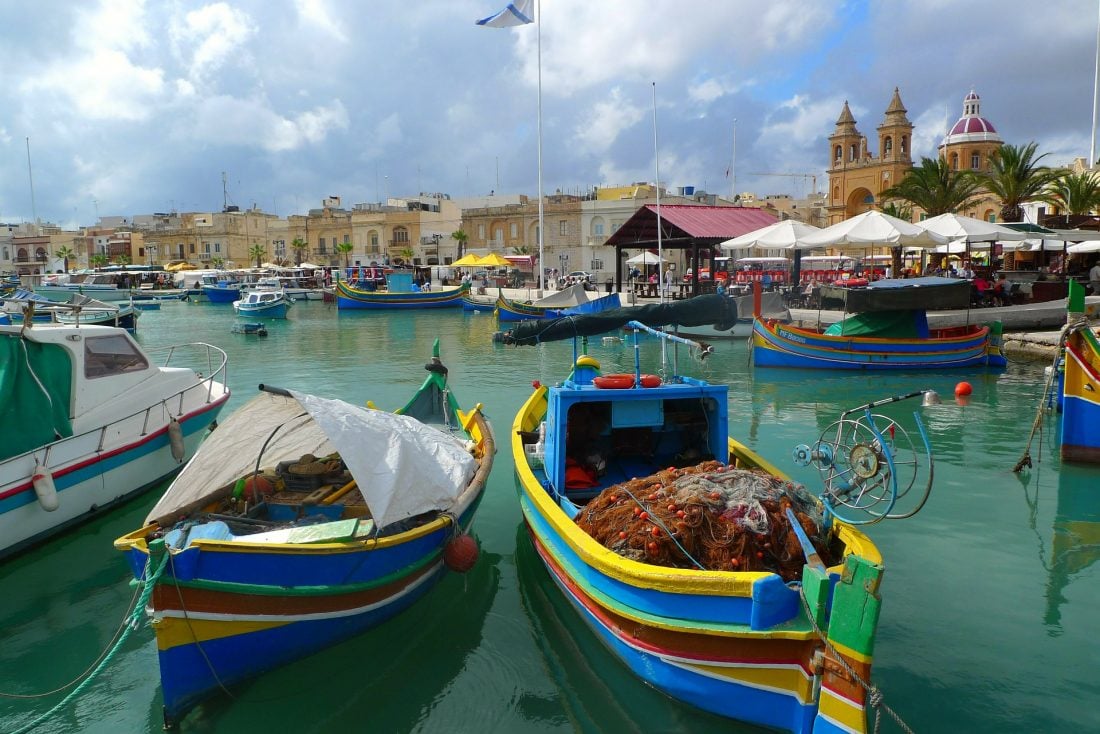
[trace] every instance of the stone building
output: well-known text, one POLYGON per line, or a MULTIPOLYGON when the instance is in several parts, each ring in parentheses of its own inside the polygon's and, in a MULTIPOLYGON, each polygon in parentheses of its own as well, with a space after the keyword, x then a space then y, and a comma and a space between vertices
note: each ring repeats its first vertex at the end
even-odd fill
POLYGON ((911 147, 913 126, 906 116, 907 111, 901 101, 897 87, 885 112, 883 122, 877 127, 878 137, 874 152, 869 147, 868 140, 859 130, 846 100, 833 132, 829 137, 829 150, 827 224, 834 224, 881 205, 881 192, 899 182, 912 167, 911 147))
MULTIPOLYGON (((991 155, 1004 144, 992 123, 980 115, 980 98, 972 89, 963 100, 963 115, 952 126, 938 147, 939 156, 945 160, 952 170, 968 170, 984 174, 991 170, 991 155)), ((996 221, 1000 208, 1000 200, 987 198, 983 201, 976 201, 961 214, 988 221, 996 221)))

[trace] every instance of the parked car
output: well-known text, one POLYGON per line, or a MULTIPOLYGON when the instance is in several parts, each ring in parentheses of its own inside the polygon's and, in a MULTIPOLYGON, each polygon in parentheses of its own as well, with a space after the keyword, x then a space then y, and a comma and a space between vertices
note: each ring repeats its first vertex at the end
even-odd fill
POLYGON ((577 280, 593 283, 594 279, 593 275, 585 271, 574 271, 569 273, 565 276, 568 280, 570 278, 577 280))

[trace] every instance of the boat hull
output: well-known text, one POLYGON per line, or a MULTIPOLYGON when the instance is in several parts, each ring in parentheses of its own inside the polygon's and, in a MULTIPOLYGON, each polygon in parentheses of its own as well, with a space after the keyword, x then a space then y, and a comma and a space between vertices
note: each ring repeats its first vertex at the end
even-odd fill
POLYGON ((237 287, 203 286, 202 291, 203 296, 211 303, 232 303, 241 298, 241 289, 237 287))
POLYGON ((184 441, 184 461, 177 461, 172 455, 166 415, 145 435, 140 435, 141 419, 129 440, 121 445, 103 450, 101 431, 95 430, 57 441, 47 447, 0 462, 0 557, 22 550, 93 516, 108 508, 157 485, 175 473, 197 449, 209 426, 217 417, 229 396, 228 390, 223 390, 208 403, 196 406, 179 420, 184 441), (34 471, 36 456, 44 457, 58 495, 58 509, 47 513, 39 503, 31 478, 34 471))
MULTIPOLYGON (((654 566, 619 556, 585 534, 554 499, 529 464, 521 435, 535 431, 547 413, 547 388, 541 386, 521 410, 512 429, 512 445, 520 507, 535 548, 553 580, 580 615, 613 654, 643 680, 676 699, 729 718, 792 732, 866 731, 865 691, 857 684, 832 674, 815 672, 814 655, 823 645, 801 606, 799 594, 774 573, 703 571, 654 566)), ((825 574, 806 568, 802 585, 816 584, 820 594, 810 608, 860 630, 843 646, 829 630, 830 643, 863 680, 869 680, 874 635, 878 614, 877 583, 882 570, 880 555, 867 538, 850 527, 840 526, 837 533, 847 549, 844 563, 825 574)), ((742 468, 759 468, 777 475, 777 469, 731 440, 731 462, 742 468)))
POLYGON ((373 310, 446 308, 453 308, 462 306, 462 295, 468 291, 468 287, 449 288, 436 291, 405 292, 371 291, 357 289, 349 285, 344 281, 339 281, 335 286, 335 293, 338 310, 368 309, 373 310))
POLYGON ((290 306, 289 302, 283 300, 274 303, 257 305, 244 304, 239 302, 234 302, 234 307, 238 315, 242 317, 259 318, 267 318, 286 319, 290 306))
POLYGON ((1100 463, 1100 340, 1085 326, 1071 333, 1066 339, 1064 371, 1062 378, 1062 405, 1061 458, 1066 461, 1090 463, 1100 463))
POLYGON ((979 367, 1004 368, 1007 363, 1000 346, 1000 339, 988 326, 975 326, 965 333, 953 336, 905 339, 849 336, 833 336, 772 321, 754 320, 752 339, 752 356, 756 367, 780 367, 861 370, 901 370, 967 368, 979 367))
POLYGON ((78 316, 72 314, 58 312, 55 317, 58 322, 69 325, 79 324, 84 325, 99 325, 120 327, 132 332, 136 329, 141 310, 132 304, 121 305, 117 311, 88 310, 83 312, 78 316))

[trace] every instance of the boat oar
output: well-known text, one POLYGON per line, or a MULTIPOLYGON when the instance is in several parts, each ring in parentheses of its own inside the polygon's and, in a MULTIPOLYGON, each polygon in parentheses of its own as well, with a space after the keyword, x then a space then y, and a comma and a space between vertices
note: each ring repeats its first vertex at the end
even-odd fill
POLYGON ((356 487, 357 483, 355 479, 352 480, 333 493, 326 497, 321 502, 322 505, 330 505, 356 487))
POLYGON ((816 549, 805 532, 792 509, 788 506, 785 511, 787 517, 792 529, 795 533, 801 546, 808 565, 824 573, 825 566, 816 549))

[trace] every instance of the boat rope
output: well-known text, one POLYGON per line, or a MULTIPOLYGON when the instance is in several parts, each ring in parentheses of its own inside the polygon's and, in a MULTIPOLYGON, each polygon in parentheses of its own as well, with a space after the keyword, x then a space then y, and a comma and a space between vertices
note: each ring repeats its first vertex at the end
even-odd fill
MULTIPOLYGON (((112 661, 131 633, 139 627, 144 615, 145 607, 153 591, 167 564, 167 558, 161 560, 158 565, 150 570, 153 561, 151 556, 146 566, 146 578, 140 582, 143 586, 126 615, 114 642, 91 671, 87 671, 79 685, 68 695, 45 713, 11 733, 15 734, 25 734, 36 728, 62 709, 82 693, 106 666, 112 661)), ((63 690, 70 684, 57 690, 63 690)))
POLYGON ((190 633, 195 646, 203 659, 214 680, 225 695, 232 699, 236 699, 222 681, 201 643, 197 634, 194 629, 183 597, 182 590, 175 572, 174 557, 170 549, 166 548, 166 554, 172 567, 172 585, 176 590, 184 620, 190 633))
POLYGON ((1045 411, 1044 405, 1048 400, 1058 369, 1059 360, 1062 359, 1062 353, 1067 337, 1079 328, 1086 327, 1088 323, 1084 314, 1070 313, 1066 324, 1059 333, 1054 357, 1039 403, 1026 446, 1021 457, 1014 467, 1013 472, 1018 473, 1026 467, 1030 469, 1033 465, 1030 450, 1032 443, 1037 432, 1041 434, 1043 419, 1045 411))
POLYGON ((799 584, 799 597, 806 615, 814 631, 822 642, 827 650, 839 664, 850 678, 855 681, 866 691, 869 705, 875 712, 874 733, 880 732, 882 710, 884 710, 906 734, 914 734, 913 730, 903 721, 897 713, 884 703, 884 696, 878 688, 863 680, 840 653, 832 646, 826 635, 820 628, 806 598, 804 586, 799 584))

